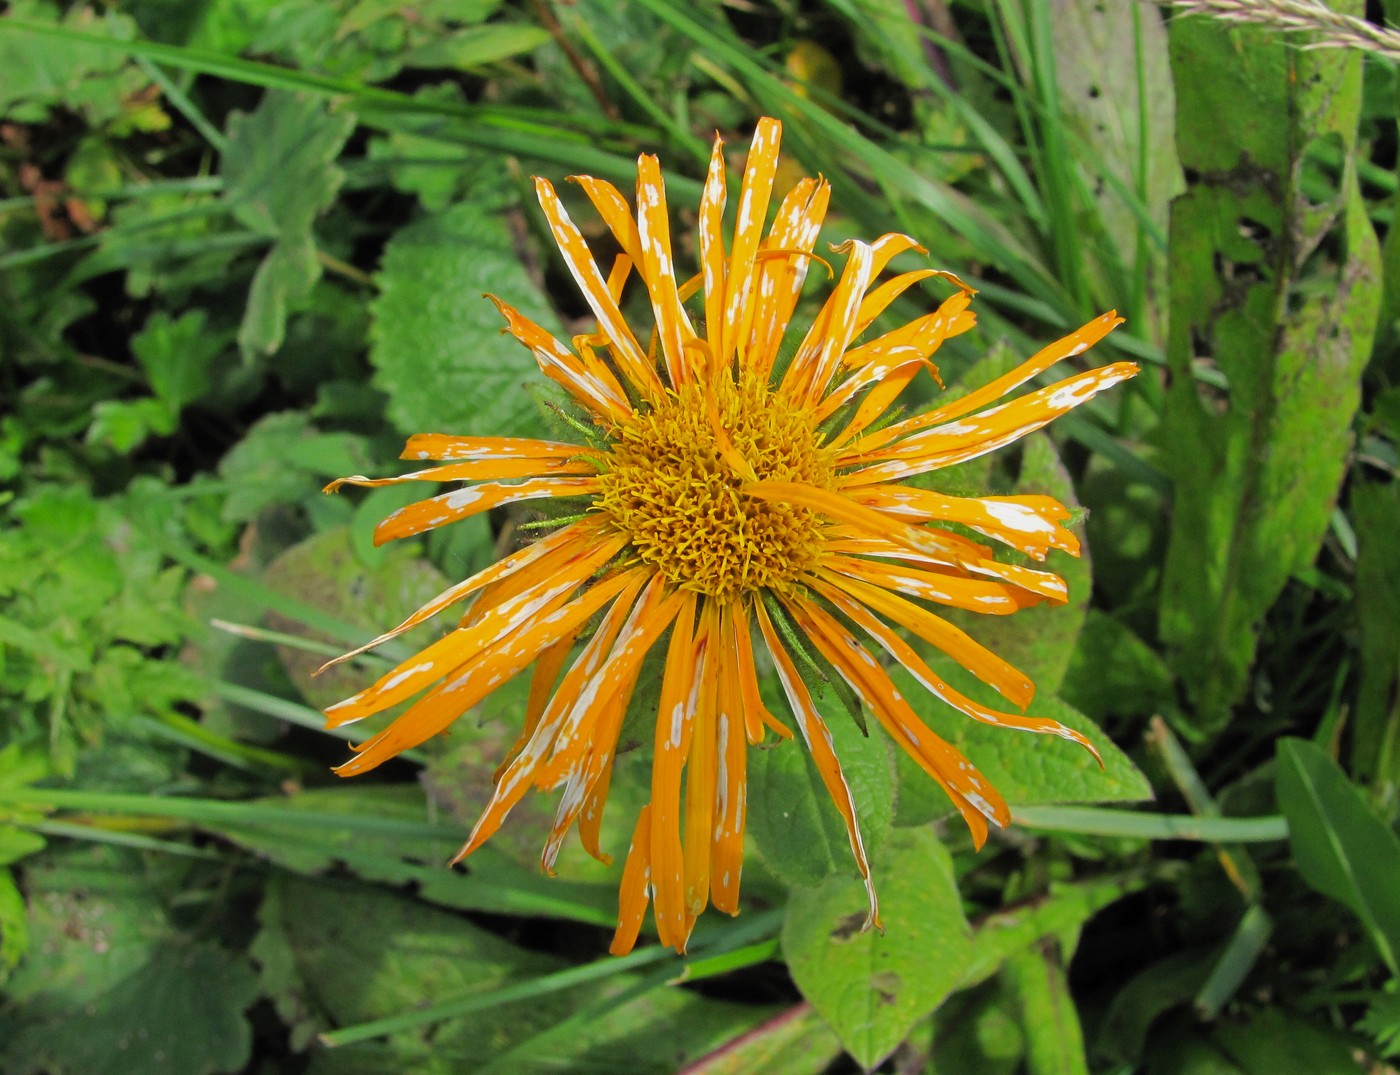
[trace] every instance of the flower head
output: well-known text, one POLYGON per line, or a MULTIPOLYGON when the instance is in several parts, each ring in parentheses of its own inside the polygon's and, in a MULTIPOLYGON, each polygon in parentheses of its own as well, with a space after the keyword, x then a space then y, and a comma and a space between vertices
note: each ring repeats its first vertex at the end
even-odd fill
POLYGON ((685 282, 676 277, 664 184, 656 157, 639 158, 635 213, 613 185, 587 176, 577 180, 623 251, 604 276, 549 181, 536 179, 537 194, 555 241, 597 320, 598 331, 565 344, 494 296, 509 330, 593 423, 586 443, 421 433, 409 439, 403 458, 441 464, 391 479, 348 478, 329 487, 423 481, 467 483, 393 513, 376 530, 376 542, 416 534, 502 505, 540 498, 573 498, 580 511, 573 520, 448 590, 357 654, 474 595, 460 626, 326 714, 342 726, 425 693, 336 772, 358 775, 435 735, 511 677, 535 666, 522 730, 457 861, 482 845, 529 790, 563 790, 542 863, 549 870, 574 824, 587 851, 606 862, 598 836, 621 727, 648 652, 664 646, 649 802, 639 813, 623 872, 615 953, 632 948, 651 900, 660 941, 681 951, 706 904, 737 914, 745 821, 746 750, 769 734, 802 738, 842 817, 869 896, 869 923, 878 925, 878 905, 850 791, 789 642, 800 636, 844 681, 885 730, 946 792, 980 844, 1010 817, 1005 801, 964 756, 929 730, 891 680, 878 654, 898 663, 942 701, 976 721, 1089 742, 1059 722, 989 709, 951 688, 894 627, 900 627, 952 657, 1023 711, 1034 695, 1031 680, 933 611, 939 605, 998 615, 1067 598, 1064 581, 1048 571, 1000 561, 969 530, 1041 561, 1050 548, 1079 552, 1064 506, 1046 496, 959 498, 901 482, 1004 446, 1137 372, 1131 363, 1116 363, 998 402, 1056 362, 1082 353, 1122 320, 1103 315, 986 386, 919 415, 878 424, 898 396, 946 339, 973 327, 972 290, 950 273, 922 269, 877 282, 893 257, 921 247, 900 233, 841 245, 846 265, 816 318, 802 331, 791 323, 829 200, 827 182, 804 178, 779 201, 769 228, 781 125, 764 118, 752 138, 728 249, 720 231, 728 193, 721 141, 716 139, 698 215, 699 275, 685 282), (935 276, 955 290, 936 310, 866 341, 861 336, 903 291, 935 276), (631 274, 640 276, 653 314, 650 334, 634 332, 619 304, 631 274), (772 667, 782 687, 790 721, 769 712, 759 694, 759 669, 772 667))

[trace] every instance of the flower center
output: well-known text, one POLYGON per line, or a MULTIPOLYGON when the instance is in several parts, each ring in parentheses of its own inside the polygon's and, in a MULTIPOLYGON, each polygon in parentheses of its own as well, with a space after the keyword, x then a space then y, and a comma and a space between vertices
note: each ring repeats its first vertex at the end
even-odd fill
POLYGON ((817 560, 818 522, 810 511, 743 495, 742 488, 752 478, 738 472, 736 454, 760 480, 799 482, 822 488, 831 487, 833 453, 819 445, 811 415, 774 397, 766 380, 747 373, 736 383, 724 377, 717 386, 687 385, 651 411, 635 414, 615 429, 607 471, 599 477, 603 489, 594 504, 628 535, 637 555, 677 586, 721 598, 762 588, 786 589, 817 560), (727 455, 712 423, 712 410, 729 437, 734 453, 727 455))

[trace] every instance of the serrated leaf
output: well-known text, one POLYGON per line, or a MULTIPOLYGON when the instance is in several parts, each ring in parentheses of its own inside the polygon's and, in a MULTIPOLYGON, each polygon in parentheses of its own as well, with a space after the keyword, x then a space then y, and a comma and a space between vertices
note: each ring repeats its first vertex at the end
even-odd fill
POLYGON ((1301 876, 1314 888, 1349 907, 1358 916, 1393 974, 1400 970, 1400 891, 1394 881, 1400 874, 1400 841, 1393 829, 1372 810, 1362 794, 1320 747, 1306 740, 1285 737, 1278 744, 1276 784, 1279 806, 1288 820, 1290 840, 1301 876))
POLYGON ((253 425, 246 436, 225 455, 218 472, 231 486, 221 514, 227 522, 246 522, 270 505, 302 502, 321 497, 320 487, 328 479, 364 471, 369 462, 361 438, 349 433, 323 433, 315 429, 302 413, 292 411, 266 415, 253 425))
POLYGON ((75 1033, 66 1018, 26 1028, 11 1042, 8 1055, 15 1075, 33 1072, 81 1072, 85 1075, 202 1075, 243 1070, 251 1054, 252 1031, 243 1013, 258 996, 256 980, 245 960, 212 943, 185 944, 169 941, 159 946, 141 969, 83 1008, 83 1032, 75 1033))
POLYGON ((238 340, 245 356, 274 353, 283 341, 290 304, 305 297, 321 274, 310 232, 316 216, 332 203, 345 175, 334 163, 355 125, 354 113, 329 111, 323 96, 271 89, 252 113, 233 113, 228 124, 228 141, 223 157, 224 196, 236 219, 249 229, 275 241, 255 275, 238 340))
MULTIPOLYGON (((1161 432, 1163 459, 1174 482, 1173 525, 1163 585, 1159 628, 1203 730, 1221 726, 1246 687, 1261 621, 1291 575, 1312 563, 1325 535, 1352 440, 1351 420, 1359 401, 1359 375, 1367 362, 1380 299, 1380 265, 1376 239, 1352 164, 1361 96, 1361 56, 1338 51, 1302 49, 1269 28, 1226 28, 1213 19, 1172 19, 1170 36, 1178 93, 1178 149, 1197 181, 1172 206, 1168 361, 1171 377, 1161 432), (1345 162, 1335 194, 1301 188, 1302 161, 1313 146, 1326 142, 1345 162), (1212 360, 1229 383, 1225 394, 1200 385, 1195 364, 1212 360)), ((1337 11, 1361 15, 1363 3, 1335 4, 1337 11)))
POLYGON ((388 415, 400 431, 493 435, 540 436, 545 429, 525 384, 545 384, 529 351, 501 333, 501 317, 481 295, 489 290, 547 329, 554 325, 547 301, 522 268, 501 212, 484 199, 476 198, 399 231, 387 246, 378 279, 380 293, 373 307, 371 360, 376 368, 375 385, 390 396, 388 415))
POLYGON ((274 354, 284 341, 288 317, 294 304, 309 295, 321 272, 310 236, 304 235, 277 242, 263 259, 254 275, 244 315, 238 331, 238 341, 244 356, 274 354))
POLYGON ((866 913, 864 892, 859 880, 833 876, 818 887, 795 889, 789 903, 782 936, 783 950, 798 988, 836 1032, 847 1050, 867 1069, 874 1067, 903 1041, 913 1026, 935 1009, 959 983, 970 957, 971 945, 949 854, 930 830, 892 832, 875 872, 886 934, 858 931, 866 913))
POLYGON ((352 111, 331 112, 322 96, 271 89, 252 113, 235 112, 229 119, 227 148, 222 159, 224 196, 239 222, 249 229, 275 239, 295 239, 307 236, 317 215, 332 202, 345 176, 334 163, 356 122, 352 111))
POLYGON ((149 316, 141 331, 131 338, 131 349, 146 374, 153 393, 165 406, 173 422, 185 405, 199 399, 209 388, 209 369, 223 346, 220 334, 207 331, 205 311, 192 310, 175 319, 163 310, 149 316))

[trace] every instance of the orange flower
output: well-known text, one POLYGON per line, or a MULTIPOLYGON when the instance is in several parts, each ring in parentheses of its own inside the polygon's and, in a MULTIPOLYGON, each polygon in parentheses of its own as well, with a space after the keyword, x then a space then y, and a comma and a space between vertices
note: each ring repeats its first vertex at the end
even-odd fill
POLYGON ((894 739, 945 790, 981 846, 991 823, 1008 823, 1007 804, 971 763, 924 725, 874 654, 882 650, 942 701, 977 721, 1089 742, 1058 722, 990 710, 949 687, 891 625, 898 625, 954 658, 1024 711, 1035 690, 1030 679, 929 609, 938 604, 997 615, 1067 598, 1065 583, 1053 573, 996 560, 991 548, 940 524, 959 524, 1038 560, 1052 548, 1078 553, 1065 508, 1047 496, 962 498, 899 483, 1006 445, 1137 372, 1132 363, 1116 363, 992 405, 1058 361, 1084 352, 1122 321, 1106 313, 983 388, 919 415, 876 426, 897 397, 944 340, 972 328, 971 289, 950 273, 924 269, 875 283, 894 256, 922 247, 900 233, 843 244, 845 270, 788 363, 779 360, 828 203, 828 183, 804 178, 783 198, 765 235, 778 159, 780 124, 764 118, 752 138, 728 251, 720 234, 727 193, 721 141, 716 139, 698 215, 699 276, 683 283, 675 273, 664 184, 654 155, 639 158, 636 215, 613 185, 586 176, 577 179, 623 250, 605 278, 549 182, 536 179, 538 199, 565 260, 597 319, 598 331, 565 344, 493 296, 512 333, 592 420, 590 444, 422 433, 409 439, 403 458, 443 464, 389 479, 347 478, 327 488, 427 480, 471 483, 406 507, 380 523, 375 542, 416 534, 506 504, 539 498, 578 498, 583 514, 437 597, 361 652, 476 594, 460 626, 326 714, 334 727, 360 719, 427 692, 336 772, 361 774, 438 733, 507 680, 534 665, 523 730, 497 777, 490 801, 454 862, 482 846, 529 789, 564 790, 542 860, 548 870, 575 822, 584 847, 600 860, 599 829, 621 725, 648 650, 667 639, 656 719, 650 802, 640 811, 623 872, 614 953, 632 949, 650 898, 661 942, 681 952, 706 904, 737 914, 745 821, 746 751, 769 732, 790 739, 793 731, 760 700, 758 668, 772 665, 792 719, 842 817, 869 896, 869 924, 878 925, 878 905, 852 799, 828 732, 785 641, 800 631, 894 739), (856 342, 902 291, 933 276, 957 288, 935 311, 872 339, 856 342), (619 309, 623 286, 635 270, 645 286, 655 323, 645 346, 619 309))

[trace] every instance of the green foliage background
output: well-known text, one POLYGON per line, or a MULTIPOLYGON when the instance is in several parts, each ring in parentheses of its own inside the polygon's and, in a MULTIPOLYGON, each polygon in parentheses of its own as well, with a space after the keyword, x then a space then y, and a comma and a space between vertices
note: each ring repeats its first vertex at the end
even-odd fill
MULTIPOLYGON (((727 6, 716 1, 123 0, 106 6, 15 0, 0 19, 0 1069, 31 1073, 502 1071, 1236 1075, 1388 1071, 1400 1048, 1400 249, 1396 66, 1386 58, 1130 0, 855 0, 727 6), (377 778, 343 785, 328 773, 345 749, 318 714, 413 642, 314 680, 313 667, 494 558, 530 515, 477 519, 407 547, 372 548, 372 523, 407 500, 397 489, 325 499, 319 486, 346 473, 387 473, 406 433, 544 434, 552 427, 528 353, 500 335, 487 288, 557 331, 579 331, 581 308, 530 196, 530 175, 596 174, 630 187, 639 150, 661 153, 673 207, 695 203, 713 130, 737 146, 761 114, 781 117, 792 174, 823 172, 835 188, 829 240, 906 230, 981 291, 978 327, 939 356, 949 393, 980 382, 1108 307, 1129 317, 1096 356, 1139 360, 1143 375, 1008 454, 943 475, 951 489, 1049 493, 1078 509, 1087 556, 1051 564, 1071 581, 1069 607, 964 627, 1037 679, 1036 711, 1086 731, 1106 755, 1102 771, 1067 743, 1001 733, 925 705, 931 725, 975 759, 1011 801, 1017 823, 978 855, 941 795, 910 763, 825 700, 880 878, 886 935, 857 932, 863 893, 820 780, 796 746, 754 753, 744 914, 704 919, 684 960, 646 943, 622 960, 605 956, 619 870, 566 854, 553 880, 533 867, 553 810, 536 800, 461 873, 442 868, 483 803, 524 701, 515 684, 377 778)), ((603 837, 620 853, 646 785, 639 751, 618 772, 603 837)), ((933 291, 900 300, 904 321, 937 299, 933 291)))

